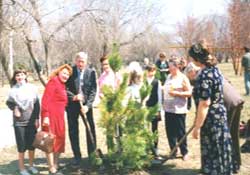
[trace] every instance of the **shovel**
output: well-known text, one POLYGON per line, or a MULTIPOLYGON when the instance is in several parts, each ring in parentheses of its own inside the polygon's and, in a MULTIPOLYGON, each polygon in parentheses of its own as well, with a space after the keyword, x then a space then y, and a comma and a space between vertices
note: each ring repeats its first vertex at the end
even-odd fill
MULTIPOLYGON (((80 108, 80 115, 86 128, 86 133, 87 131, 86 135, 87 133, 90 137, 90 140, 92 145, 95 145, 95 142, 93 134, 90 129, 90 127, 86 117, 86 114, 82 111, 83 107, 83 105, 79 100, 80 108)), ((94 148, 96 149, 95 152, 96 157, 99 158, 103 159, 104 157, 103 153, 102 153, 101 149, 98 149, 94 148)), ((67 94, 73 97, 75 95, 72 92, 68 91, 67 90, 67 94)))
MULTIPOLYGON (((93 145, 95 145, 94 137, 92 132, 91 132, 89 124, 86 117, 86 114, 82 111, 83 105, 81 102, 79 102, 81 110, 80 108, 80 115, 83 121, 87 131, 87 134, 89 134, 91 143, 93 145)), ((99 158, 103 159, 104 156, 103 155, 102 151, 99 149, 94 148, 96 149, 95 152, 96 155, 98 159, 99 158)))
POLYGON ((171 158, 175 153, 178 148, 183 142, 188 135, 189 135, 194 128, 196 126, 193 125, 185 134, 179 141, 176 145, 172 150, 168 156, 166 157, 168 158, 164 158, 159 164, 163 164, 170 159, 171 159, 171 158))

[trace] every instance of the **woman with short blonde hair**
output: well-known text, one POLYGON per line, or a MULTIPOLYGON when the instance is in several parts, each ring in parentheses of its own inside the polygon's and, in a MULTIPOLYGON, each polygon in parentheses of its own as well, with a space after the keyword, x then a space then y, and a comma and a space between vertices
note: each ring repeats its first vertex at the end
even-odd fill
POLYGON ((58 75, 61 70, 66 69, 68 70, 70 76, 71 74, 72 76, 72 70, 71 66, 67 64, 64 64, 62 65, 57 68, 50 74, 49 79, 49 80, 54 77, 58 75))

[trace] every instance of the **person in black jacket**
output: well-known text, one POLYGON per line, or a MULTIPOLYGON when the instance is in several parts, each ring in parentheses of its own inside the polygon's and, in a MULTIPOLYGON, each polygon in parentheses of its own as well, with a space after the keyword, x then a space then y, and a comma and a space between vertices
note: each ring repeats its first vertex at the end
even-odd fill
MULTIPOLYGON (((147 101, 146 102, 146 106, 148 107, 152 107, 158 104, 159 108, 157 115, 153 117, 151 124, 152 124, 152 132, 154 133, 158 131, 158 123, 161 119, 161 111, 162 95, 161 82, 157 79, 155 77, 156 70, 156 66, 152 64, 150 64, 147 66, 147 70, 146 83, 147 83, 152 86, 151 92, 147 101)), ((154 146, 153 153, 156 158, 158 157, 158 148, 157 150, 158 142, 158 137, 155 141, 154 146)))
POLYGON ((75 61, 75 66, 73 66, 73 73, 70 77, 66 83, 67 90, 68 94, 68 105, 66 109, 67 113, 69 134, 70 141, 74 156, 74 159, 72 163, 73 166, 79 166, 81 159, 81 154, 79 142, 79 125, 78 121, 79 115, 81 110, 86 113, 88 125, 90 126, 90 130, 94 138, 93 143, 89 134, 86 127, 87 144, 88 156, 95 151, 96 147, 96 138, 95 125, 93 117, 93 112, 92 105, 96 95, 97 86, 96 77, 96 73, 94 69, 87 66, 87 62, 88 56, 85 52, 80 52, 76 54, 75 61), (83 106, 81 109, 80 104, 81 102, 83 106))
POLYGON ((159 59, 156 60, 155 64, 158 69, 158 71, 160 75, 159 80, 160 80, 162 85, 165 83, 166 78, 169 73, 169 69, 168 69, 169 67, 168 62, 166 58, 166 54, 165 52, 161 52, 160 54, 159 52, 159 59))

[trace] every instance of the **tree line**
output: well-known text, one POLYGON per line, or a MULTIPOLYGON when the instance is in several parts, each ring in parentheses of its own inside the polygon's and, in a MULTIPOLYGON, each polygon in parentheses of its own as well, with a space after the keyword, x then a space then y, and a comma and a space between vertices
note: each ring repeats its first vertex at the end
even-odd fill
MULTIPOLYGON (((187 16, 183 20, 176 23, 174 33, 159 30, 158 26, 168 19, 161 14, 165 10, 162 3, 156 1, 144 0, 139 1, 129 0, 62 0, 47 1, 45 0, 0 0, 0 49, 2 80, 4 80, 3 76, 10 80, 14 68, 18 66, 24 66, 34 73, 44 85, 46 82, 43 77, 48 75, 54 67, 65 62, 72 63, 75 53, 79 51, 84 51, 88 52, 90 58, 89 62, 99 70, 99 58, 111 52, 113 42, 119 44, 120 51, 124 63, 134 60, 141 61, 147 56, 152 62, 160 51, 165 51, 168 55, 175 54, 185 56, 188 60, 187 53, 187 49, 192 43, 205 38, 208 42, 212 52, 221 60, 227 61, 232 60, 234 70, 236 75, 240 73, 240 64, 242 53, 242 47, 250 44, 250 21, 248 20, 250 15, 250 2, 247 0, 233 0, 227 1, 227 13, 223 15, 212 14, 208 16, 195 17, 193 16, 187 16)), ((164 4, 170 8, 172 4, 164 4)))

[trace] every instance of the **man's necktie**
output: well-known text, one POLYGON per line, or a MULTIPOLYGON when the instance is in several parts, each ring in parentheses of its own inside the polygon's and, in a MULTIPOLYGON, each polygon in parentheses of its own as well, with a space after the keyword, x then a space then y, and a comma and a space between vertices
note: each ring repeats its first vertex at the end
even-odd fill
POLYGON ((83 85, 83 74, 84 74, 83 70, 81 71, 79 71, 79 94, 82 94, 83 95, 82 89, 83 85))

